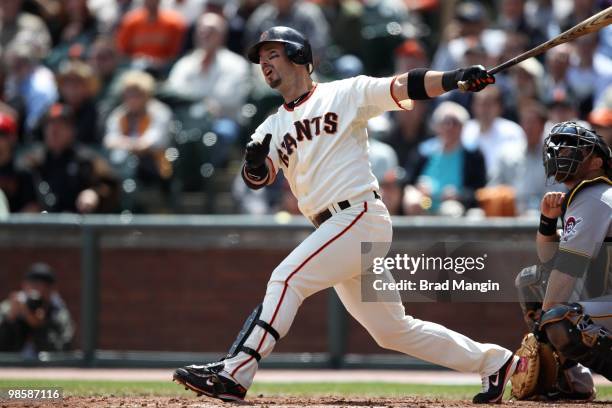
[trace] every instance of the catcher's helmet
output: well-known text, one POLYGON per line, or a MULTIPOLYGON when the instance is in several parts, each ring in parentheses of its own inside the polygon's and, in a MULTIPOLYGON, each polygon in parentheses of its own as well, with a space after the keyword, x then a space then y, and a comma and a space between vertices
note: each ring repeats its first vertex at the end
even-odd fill
POLYGON ((604 169, 609 172, 612 155, 611 149, 603 139, 593 131, 581 126, 574 122, 569 121, 559 123, 554 125, 544 142, 543 155, 543 162, 547 177, 552 177, 559 182, 563 182, 576 173, 580 164, 593 153, 597 154, 603 158, 604 164, 604 169))
POLYGON ((289 59, 296 64, 303 65, 310 65, 308 68, 310 73, 312 69, 313 60, 312 51, 309 41, 298 31, 288 27, 280 26, 276 26, 267 30, 262 33, 258 42, 250 47, 247 53, 248 59, 255 64, 259 64, 259 51, 262 46, 267 43, 275 42, 284 44, 285 51, 289 59))

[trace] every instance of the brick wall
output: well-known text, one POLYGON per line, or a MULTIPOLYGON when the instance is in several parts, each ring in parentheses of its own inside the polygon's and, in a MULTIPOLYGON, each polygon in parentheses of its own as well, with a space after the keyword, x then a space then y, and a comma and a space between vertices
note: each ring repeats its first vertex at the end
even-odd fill
MULTIPOLYGON (((101 285, 100 348, 122 350, 212 351, 225 352, 248 314, 262 300, 268 275, 289 251, 235 248, 235 249, 182 250, 178 249, 106 248, 101 253, 101 285)), ((516 347, 524 330, 518 306, 512 303, 454 304, 415 303, 406 305, 407 313, 421 319, 435 321, 481 341, 498 343, 510 348, 516 347)), ((49 263, 57 272, 60 290, 76 322, 80 320, 80 253, 76 248, 34 248, 2 247, 0 253, 0 297, 4 299, 9 292, 18 286, 22 274, 31 262, 42 261, 49 263)), ((320 352, 326 350, 327 334, 327 292, 314 295, 305 301, 288 336, 280 342, 276 350, 286 352, 320 352)), ((361 353, 382 352, 361 326, 349 317, 349 352, 361 353)))

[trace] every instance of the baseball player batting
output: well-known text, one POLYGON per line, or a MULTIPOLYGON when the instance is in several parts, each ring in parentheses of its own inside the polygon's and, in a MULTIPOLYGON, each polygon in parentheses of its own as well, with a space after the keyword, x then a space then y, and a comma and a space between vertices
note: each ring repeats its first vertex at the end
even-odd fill
POLYGON ((392 242, 391 218, 378 193, 379 187, 368 162, 368 138, 366 127, 368 119, 392 110, 411 109, 414 100, 429 99, 455 89, 459 81, 465 81, 468 91, 477 92, 496 81, 481 65, 445 72, 418 69, 390 78, 357 77, 326 83, 315 83, 311 78, 313 59, 310 44, 300 32, 287 27, 273 27, 262 34, 259 41, 248 50, 248 59, 260 66, 267 84, 281 94, 285 103, 259 126, 247 145, 242 177, 249 188, 258 189, 272 183, 279 171, 283 171, 301 211, 317 229, 288 255, 272 273, 263 302, 249 316, 226 357, 219 362, 178 368, 174 374, 174 380, 197 393, 227 401, 243 400, 254 379, 260 361, 271 353, 277 341, 286 335, 303 300, 321 290, 333 287, 349 313, 364 326, 380 346, 459 371, 479 373, 483 380, 483 390, 473 398, 475 403, 500 402, 506 383, 519 361, 511 352, 494 344, 482 344, 438 324, 419 320, 407 315, 398 295, 396 302, 361 302, 361 242, 392 242))

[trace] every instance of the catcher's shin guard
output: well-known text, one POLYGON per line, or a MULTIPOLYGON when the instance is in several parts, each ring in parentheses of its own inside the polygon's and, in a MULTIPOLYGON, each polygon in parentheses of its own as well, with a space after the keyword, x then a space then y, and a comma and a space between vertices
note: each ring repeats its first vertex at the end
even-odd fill
POLYGON ((255 327, 258 326, 262 328, 266 331, 277 341, 279 340, 280 336, 278 332, 268 323, 260 319, 260 317, 263 307, 260 303, 249 316, 238 334, 227 355, 226 359, 234 357, 240 352, 243 352, 255 358, 259 362, 261 359, 261 355, 254 349, 244 345, 250 335, 255 327))
POLYGON ((590 316, 583 313, 583 309, 580 304, 558 305, 542 316, 540 327, 545 332, 549 342, 556 350, 563 357, 580 363, 612 381, 612 332, 607 328, 593 322, 590 316))
POLYGON ((519 299, 525 322, 530 332, 533 331, 541 313, 542 304, 546 290, 547 281, 550 274, 550 267, 544 264, 540 264, 524 268, 517 276, 515 280, 515 286, 517 290, 519 299))

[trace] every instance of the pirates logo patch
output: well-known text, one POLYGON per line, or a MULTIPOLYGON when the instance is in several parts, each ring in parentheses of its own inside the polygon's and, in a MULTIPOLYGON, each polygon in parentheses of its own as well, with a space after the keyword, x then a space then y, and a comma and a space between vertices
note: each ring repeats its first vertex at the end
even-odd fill
POLYGON ((563 241, 568 241, 572 236, 576 234, 578 226, 582 221, 583 219, 579 217, 578 218, 571 216, 566 220, 563 232, 563 241))

